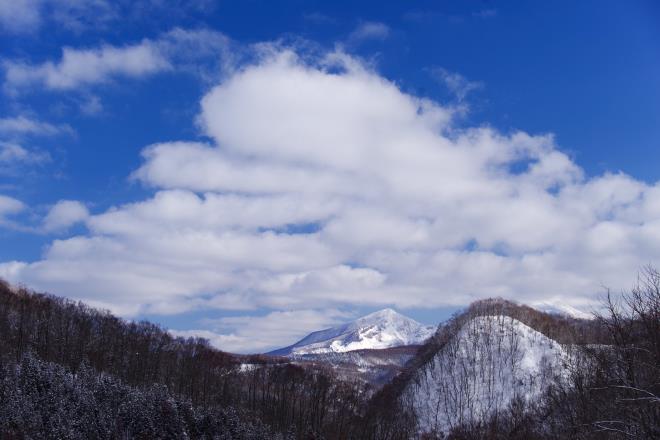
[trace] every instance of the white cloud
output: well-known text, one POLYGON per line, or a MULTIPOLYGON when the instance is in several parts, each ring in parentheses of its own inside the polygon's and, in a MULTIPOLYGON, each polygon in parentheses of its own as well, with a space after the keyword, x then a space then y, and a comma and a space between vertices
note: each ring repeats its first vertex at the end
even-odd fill
POLYGON ((23 203, 16 199, 12 198, 8 196, 0 195, 0 215, 13 214, 22 211, 25 207, 23 203))
POLYGON ((27 265, 23 262, 14 261, 10 261, 12 262, 8 262, 0 264, 0 278, 4 280, 15 279, 18 275, 21 270, 27 265))
POLYGON ((55 63, 49 61, 37 66, 13 62, 7 62, 5 66, 5 87, 10 90, 19 89, 34 84, 43 84, 46 88, 58 90, 74 89, 83 85, 106 82, 116 76, 139 77, 152 74, 170 68, 169 63, 147 39, 137 45, 117 47, 107 45, 96 49, 76 49, 65 47, 62 51, 61 60, 55 63))
POLYGON ((78 33, 93 27, 97 29, 109 25, 110 22, 121 19, 122 15, 118 7, 118 2, 102 0, 42 0, 43 4, 47 7, 42 10, 42 15, 46 14, 48 18, 52 20, 60 27, 78 33))
POLYGON ((79 32, 91 26, 101 26, 112 20, 119 18, 118 12, 112 2, 101 0, 0 0, 0 24, 5 32, 15 34, 27 34, 36 32, 45 20, 52 20, 59 27, 79 32))
POLYGON ((204 77, 210 75, 207 69, 201 68, 194 62, 204 58, 215 61, 210 68, 218 70, 217 63, 224 63, 225 67, 231 64, 232 54, 229 50, 230 40, 221 33, 208 30, 185 30, 176 28, 153 40, 145 39, 136 44, 121 46, 103 45, 99 47, 83 49, 64 47, 60 60, 36 64, 20 61, 4 61, 5 76, 4 87, 8 93, 16 93, 33 86, 62 91, 75 90, 97 84, 106 83, 117 78, 140 78, 175 69, 191 71, 204 77))
POLYGON ((33 31, 39 24, 41 20, 38 8, 39 0, 0 0, 0 30, 11 33, 28 33, 33 31))
POLYGON ((0 195, 0 226, 12 226, 14 223, 10 219, 11 216, 17 214, 21 212, 25 209, 25 205, 20 201, 14 198, 4 195, 0 195))
POLYGON ((159 36, 154 42, 163 56, 169 59, 174 60, 173 63, 179 66, 186 62, 194 62, 202 58, 212 57, 219 58, 231 58, 234 47, 230 52, 231 41, 228 37, 219 32, 207 29, 189 29, 175 28, 159 36))
POLYGON ((66 30, 78 34, 91 29, 97 30, 106 29, 120 21, 130 19, 135 21, 146 18, 154 20, 161 17, 167 17, 178 16, 183 19, 191 11, 202 11, 213 8, 213 4, 205 0, 180 2, 165 2, 158 0, 133 0, 129 1, 91 0, 0 0, 0 30, 6 33, 17 34, 25 34, 37 32, 44 23, 56 26, 58 30, 66 30))
POLYGON ((51 208, 43 221, 43 230, 48 232, 64 230, 78 223, 85 221, 89 216, 89 212, 85 205, 78 201, 68 200, 60 200, 53 206, 51 208))
POLYGON ((468 95, 472 92, 483 88, 483 83, 475 81, 469 81, 462 75, 456 72, 452 72, 446 69, 440 67, 432 70, 433 75, 444 84, 447 88, 456 98, 460 102, 464 101, 468 95))
POLYGON ((64 133, 70 134, 74 132, 69 125, 56 125, 23 116, 15 116, 17 117, 0 118, 0 135, 7 137, 13 137, 25 135, 42 136, 51 136, 64 133))
POLYGON ((0 142, 0 163, 22 162, 27 161, 31 161, 29 152, 24 148, 18 144, 5 142, 0 142))
POLYGON ((38 8, 39 0, 0 0, 0 29, 5 32, 14 33, 28 33, 34 30, 40 23, 40 16, 38 8))
POLYGON ((384 40, 388 38, 390 34, 390 28, 386 24, 379 22, 364 22, 359 25, 353 30, 349 36, 349 41, 354 42, 358 42, 368 40, 384 40))
POLYGON ((0 141, 0 175, 16 175, 22 173, 24 165, 36 165, 45 163, 51 159, 50 155, 46 152, 35 150, 29 150, 17 143, 0 141))
POLYGON ((85 115, 89 116, 93 116, 98 115, 102 113, 104 108, 103 104, 101 100, 98 96, 93 95, 87 97, 81 102, 79 106, 81 112, 85 115))
MULTIPOLYGON (((149 146, 143 151, 144 162, 132 177, 158 190, 152 197, 87 217, 87 234, 54 241, 39 262, 6 262, 0 269, 10 280, 91 302, 130 317, 141 312, 172 313, 198 308, 244 310, 262 308, 293 311, 351 308, 355 305, 413 307, 435 307, 466 304, 475 299, 498 295, 530 303, 550 301, 580 308, 592 304, 604 284, 616 290, 629 287, 639 266, 660 260, 660 188, 619 173, 587 178, 576 164, 558 148, 552 135, 503 134, 485 126, 459 130, 452 125, 453 111, 431 101, 407 94, 357 60, 339 52, 305 60, 288 50, 271 48, 270 55, 234 71, 203 97, 198 122, 210 142, 172 142, 149 146)), ((275 323, 268 341, 255 338, 250 329, 258 320, 250 316, 221 322, 227 326, 202 329, 217 336, 216 343, 229 350, 251 351, 292 342, 292 334, 278 333, 275 323)), ((321 317, 307 327, 296 329, 296 334, 320 327, 321 317)))
POLYGON ((25 166, 42 164, 52 160, 49 153, 33 147, 28 148, 24 146, 26 141, 34 137, 53 136, 61 134, 73 135, 75 133, 68 124, 53 124, 33 119, 22 115, 13 117, 0 118, 0 175, 7 176, 19 176, 25 171, 25 166))

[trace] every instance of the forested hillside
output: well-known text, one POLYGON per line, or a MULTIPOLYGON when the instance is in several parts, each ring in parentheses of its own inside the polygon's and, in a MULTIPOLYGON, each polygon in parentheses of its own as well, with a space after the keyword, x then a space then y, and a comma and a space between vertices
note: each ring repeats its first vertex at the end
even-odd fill
POLYGON ((285 438, 281 434, 275 433, 245 412, 232 407, 194 407, 188 399, 175 398, 162 384, 131 388, 112 376, 98 373, 83 362, 74 375, 67 369, 55 363, 42 361, 29 353, 22 356, 19 362, 3 362, 0 371, 0 414, 2 438, 99 439, 135 438, 140 439, 183 439, 190 438, 255 440, 269 438, 285 438))
MULTIPOLYGON (((118 397, 100 393, 111 400, 104 403, 96 400, 106 378, 118 387, 120 393, 138 395, 137 399, 148 400, 156 393, 164 399, 175 398, 184 404, 192 405, 199 414, 230 414, 248 424, 257 419, 274 431, 300 438, 323 434, 330 438, 345 438, 354 425, 352 420, 364 405, 365 395, 364 384, 336 380, 330 370, 320 365, 295 365, 278 358, 233 355, 214 349, 203 339, 174 337, 156 325, 146 322, 128 322, 80 303, 23 289, 14 289, 5 283, 0 283, 0 348, 3 370, 9 384, 16 378, 27 374, 23 366, 32 365, 39 381, 66 390, 83 388, 83 394, 96 396, 87 402, 89 411, 95 413, 97 404, 110 405, 118 397), (85 368, 87 378, 93 372, 101 382, 78 379, 80 370, 85 368), (57 372, 52 379, 44 376, 46 370, 57 372), (250 368, 240 368, 247 363, 250 368)), ((23 406, 37 412, 34 417, 48 417, 48 407, 29 401, 23 406)), ((79 398, 64 391, 40 396, 34 399, 79 398)), ((7 419, 0 423, 5 434, 21 431, 7 419)), ((12 392, 10 385, 4 388, 2 398, 6 405, 12 405, 12 392)), ((25 433, 34 436, 41 424, 21 425, 26 429, 38 429, 25 433)), ((86 419, 90 413, 83 412, 68 415, 73 424, 75 414, 86 419)), ((88 438, 81 431, 70 438, 88 438)), ((157 417, 150 423, 158 425, 157 417)), ((77 426, 85 425, 82 418, 77 426)))

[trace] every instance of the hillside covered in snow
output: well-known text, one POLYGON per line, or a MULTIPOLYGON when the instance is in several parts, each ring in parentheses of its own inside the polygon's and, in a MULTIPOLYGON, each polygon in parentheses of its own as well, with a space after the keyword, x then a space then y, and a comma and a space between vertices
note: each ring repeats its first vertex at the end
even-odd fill
POLYGON ((567 376, 568 353, 562 345, 515 319, 505 315, 476 316, 465 323, 456 334, 435 354, 430 362, 418 370, 406 388, 403 398, 411 407, 417 419, 419 431, 426 433, 445 433, 458 426, 469 424, 474 421, 486 420, 508 409, 509 405, 516 401, 526 404, 537 399, 550 384, 567 376))
POLYGON ((500 299, 479 300, 440 325, 434 336, 423 345, 395 378, 374 394, 367 412, 375 438, 398 439, 508 439, 526 440, 571 439, 590 440, 631 438, 660 439, 660 398, 660 374, 658 345, 654 345, 659 332, 660 273, 649 269, 643 284, 621 297, 622 301, 606 300, 607 315, 597 315, 591 319, 579 319, 567 313, 547 313, 532 307, 500 299))

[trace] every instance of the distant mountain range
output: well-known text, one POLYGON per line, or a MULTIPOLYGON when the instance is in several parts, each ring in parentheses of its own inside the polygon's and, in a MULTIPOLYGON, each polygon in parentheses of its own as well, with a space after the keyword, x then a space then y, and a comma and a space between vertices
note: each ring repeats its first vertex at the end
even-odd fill
POLYGON ((342 353, 356 350, 375 349, 382 349, 421 344, 433 335, 436 327, 424 325, 391 309, 387 308, 367 315, 345 324, 324 330, 313 332, 294 344, 268 353, 269 355, 290 356, 317 355, 331 353, 342 353))

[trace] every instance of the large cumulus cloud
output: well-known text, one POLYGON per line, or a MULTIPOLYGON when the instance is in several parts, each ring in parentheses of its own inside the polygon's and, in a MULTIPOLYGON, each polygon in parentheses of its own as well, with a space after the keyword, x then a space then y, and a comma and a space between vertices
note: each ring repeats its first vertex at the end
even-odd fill
MULTIPOLYGON (((142 165, 131 177, 154 189, 154 197, 85 217, 88 233, 53 242, 41 261, 4 263, 0 270, 9 279, 82 299, 129 316, 142 312, 173 313, 202 307, 246 311, 264 307, 275 310, 335 310, 356 305, 414 307, 436 307, 465 304, 477 298, 498 295, 526 302, 562 303, 588 308, 604 284, 616 289, 628 286, 638 268, 660 257, 660 186, 647 184, 620 173, 586 177, 578 165, 557 147, 552 136, 500 132, 488 127, 457 129, 452 108, 407 93, 356 59, 342 53, 331 53, 309 59, 287 49, 271 48, 255 62, 235 71, 202 98, 198 123, 209 140, 160 143, 144 148, 142 165)), ((244 352, 269 345, 257 340, 241 342, 244 352)), ((237 327, 251 319, 232 320, 237 327)), ((268 340, 272 346, 292 342, 268 340)))

